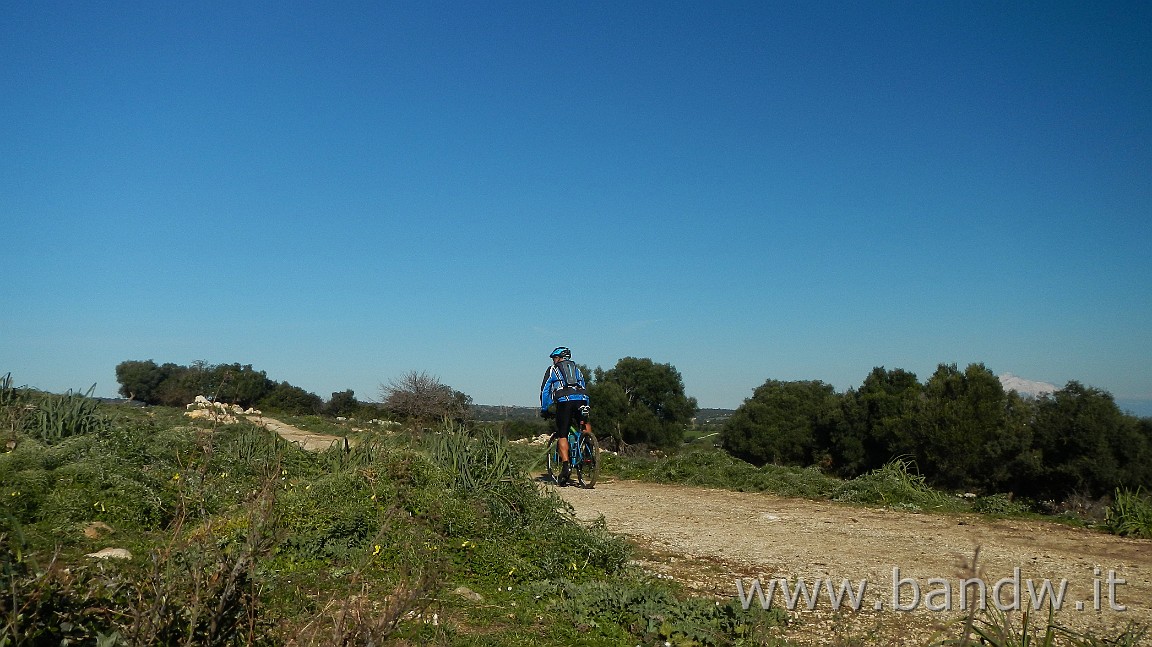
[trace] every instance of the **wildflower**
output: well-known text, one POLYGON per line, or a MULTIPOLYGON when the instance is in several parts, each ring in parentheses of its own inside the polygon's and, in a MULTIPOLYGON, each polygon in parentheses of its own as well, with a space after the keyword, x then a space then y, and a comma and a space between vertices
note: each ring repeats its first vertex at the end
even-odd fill
POLYGON ((381 545, 376 544, 378 545, 374 545, 373 557, 379 555, 382 550, 382 549, 381 545))

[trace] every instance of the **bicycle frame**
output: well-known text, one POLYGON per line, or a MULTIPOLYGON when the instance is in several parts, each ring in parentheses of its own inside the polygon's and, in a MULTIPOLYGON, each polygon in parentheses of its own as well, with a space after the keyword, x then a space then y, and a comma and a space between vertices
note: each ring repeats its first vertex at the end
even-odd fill
MULTIPOLYGON (((591 430, 585 415, 581 415, 575 420, 575 424, 570 426, 568 436, 569 452, 569 461, 571 472, 575 477, 578 485, 588 488, 593 488, 596 480, 598 469, 598 442, 591 430)), ((549 445, 547 457, 549 475, 554 481, 558 480, 556 472, 560 464, 558 443, 553 439, 549 445)))

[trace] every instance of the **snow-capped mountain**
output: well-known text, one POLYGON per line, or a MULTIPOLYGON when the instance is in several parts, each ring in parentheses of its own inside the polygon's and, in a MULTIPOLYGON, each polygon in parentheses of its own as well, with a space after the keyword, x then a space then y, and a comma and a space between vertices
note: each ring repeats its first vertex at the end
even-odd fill
POLYGON ((1022 395, 1031 395, 1036 396, 1044 394, 1051 394, 1059 388, 1050 383, 1028 380, 1017 376, 1011 373, 1005 373, 998 377, 1005 391, 1015 390, 1022 395))

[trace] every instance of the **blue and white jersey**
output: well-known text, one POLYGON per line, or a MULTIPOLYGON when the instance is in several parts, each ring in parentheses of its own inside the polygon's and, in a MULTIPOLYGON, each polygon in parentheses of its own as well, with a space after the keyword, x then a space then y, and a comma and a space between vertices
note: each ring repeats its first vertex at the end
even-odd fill
POLYGON ((548 368, 541 385, 541 410, 546 411, 555 402, 582 401, 586 402, 590 399, 587 394, 585 379, 577 366, 569 360, 564 360, 548 368))

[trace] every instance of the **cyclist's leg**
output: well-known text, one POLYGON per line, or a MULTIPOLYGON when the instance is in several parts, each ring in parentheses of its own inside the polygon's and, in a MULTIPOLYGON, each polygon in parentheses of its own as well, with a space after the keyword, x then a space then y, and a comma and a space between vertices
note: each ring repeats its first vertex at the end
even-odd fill
POLYGON ((557 440, 562 463, 568 463, 570 460, 568 437, 569 428, 572 423, 576 421, 574 414, 574 402, 556 402, 556 431, 554 436, 557 440))

